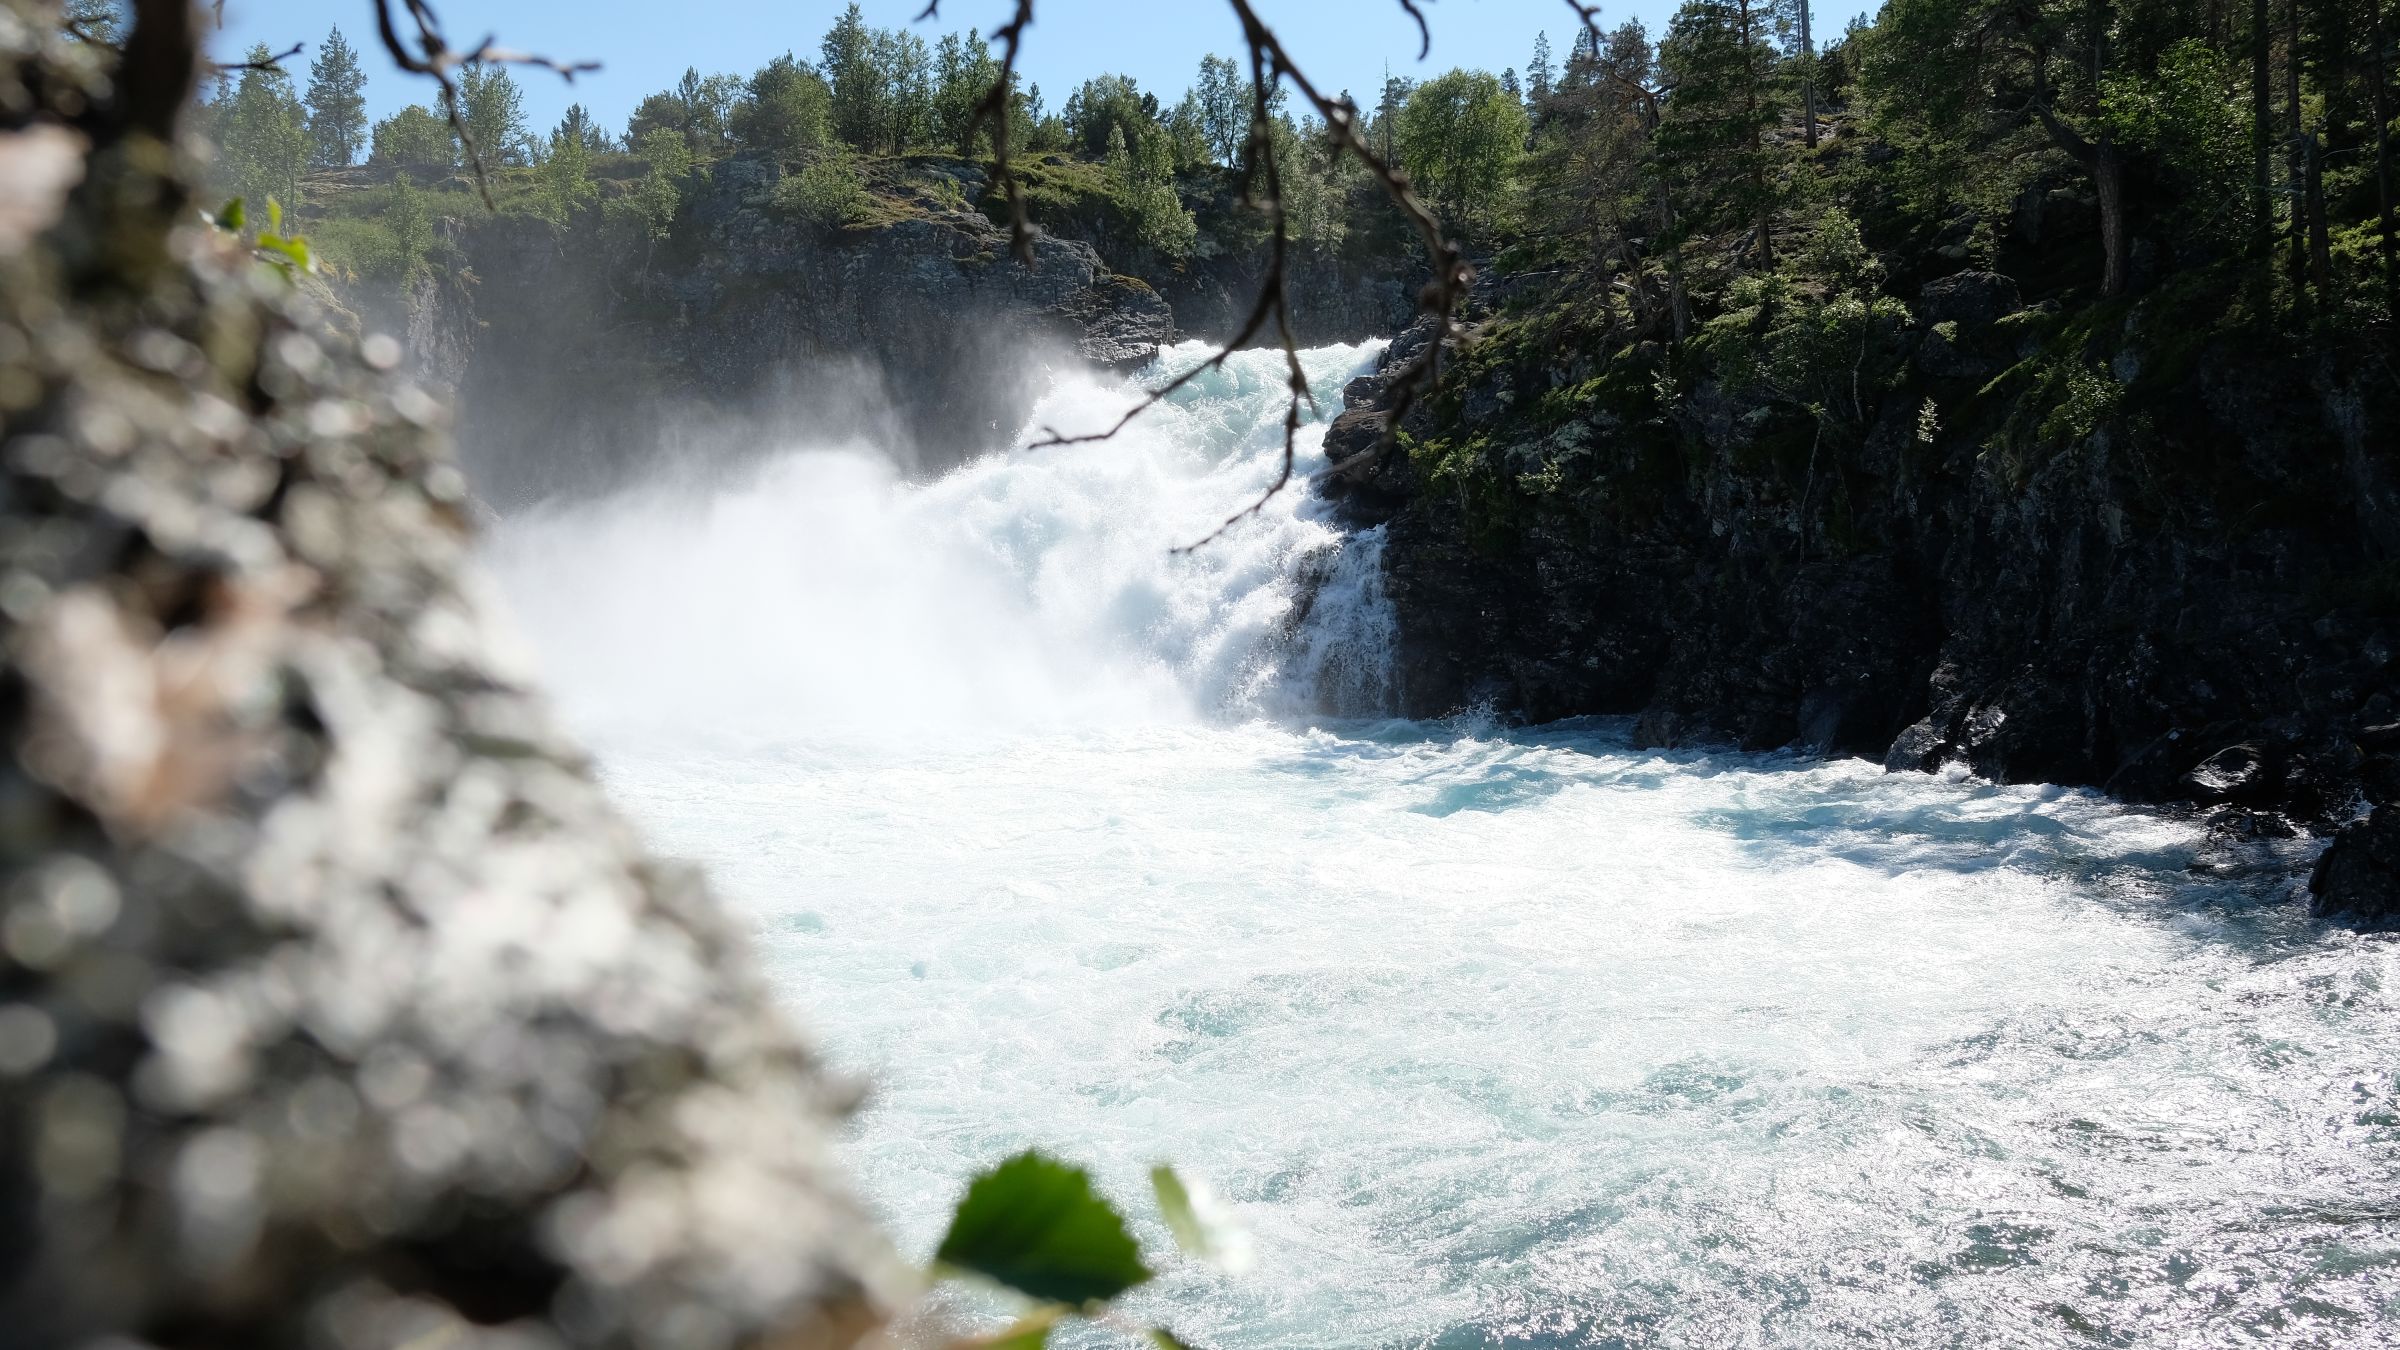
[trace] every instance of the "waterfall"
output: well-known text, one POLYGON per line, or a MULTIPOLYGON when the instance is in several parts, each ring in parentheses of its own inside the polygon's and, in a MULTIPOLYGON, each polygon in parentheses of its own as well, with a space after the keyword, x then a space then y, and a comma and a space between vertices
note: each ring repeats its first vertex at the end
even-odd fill
POLYGON ((1397 701, 1395 669, 1396 616, 1384 588, 1382 566, 1386 526, 1380 525, 1346 536, 1335 547, 1331 563, 1316 583, 1305 613, 1293 634, 1293 647, 1286 668, 1290 691, 1309 709, 1349 716, 1372 716, 1392 713, 1397 701))
POLYGON ((1295 481, 1203 548, 1181 551, 1263 494, 1281 472, 1286 376, 1280 351, 1240 351, 1107 440, 1037 447, 1049 430, 1069 437, 1107 429, 1149 389, 1207 358, 1209 347, 1178 345, 1134 379, 1083 372, 1061 374, 1016 445, 928 483, 908 483, 876 446, 795 442, 740 483, 653 481, 605 500, 531 512, 502 525, 488 551, 539 651, 576 672, 560 684, 586 725, 689 724, 696 713, 741 736, 992 731, 1333 711, 1383 711, 1391 621, 1378 578, 1379 534, 1347 539, 1304 483, 1324 463, 1321 442, 1345 381, 1374 360, 1382 344, 1324 347, 1302 354, 1318 403, 1295 442, 1295 481), (1322 595, 1306 604, 1309 577, 1324 576, 1322 595))
MULTIPOLYGON (((1128 1311, 1227 1350, 1293 1347, 1691 1345, 1938 1347, 2064 1343, 2061 1333, 2132 1344, 2391 1344, 2400 1220, 2367 1199, 2400 1193, 2400 958, 2374 940, 2324 935, 2286 902, 2299 840, 2232 867, 2199 824, 2073 792, 1815 759, 1634 749, 1616 723, 1349 722, 1395 695, 1382 530, 1346 534, 1306 490, 1285 490, 1205 547, 1181 553, 1273 484, 1283 465, 1281 354, 1242 352, 1109 440, 1034 449, 1042 431, 1095 432, 1206 349, 1181 347, 1139 378, 1062 375, 1018 444, 928 483, 910 481, 879 448, 794 435, 737 484, 654 480, 605 501, 508 518, 488 542, 499 583, 609 788, 663 852, 700 861, 749 919, 762 964, 839 1069, 872 1084, 847 1162, 907 1253, 931 1253, 969 1176, 1033 1145, 1088 1167, 1104 1193, 1135 1200, 1162 1159, 1210 1182, 1254 1230, 1260 1262, 1239 1279, 1171 1261, 1128 1311)), ((1316 470, 1333 393, 1372 347, 1306 353, 1322 405, 1295 447, 1299 473, 1316 470)), ((972 1303, 953 1311, 989 1331, 1008 1313, 972 1303)))

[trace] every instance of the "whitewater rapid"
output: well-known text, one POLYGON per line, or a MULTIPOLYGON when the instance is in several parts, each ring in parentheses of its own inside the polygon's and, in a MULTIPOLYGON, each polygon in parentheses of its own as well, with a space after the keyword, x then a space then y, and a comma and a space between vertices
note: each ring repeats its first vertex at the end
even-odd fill
MULTIPOLYGON (((2300 845, 2210 846, 2198 825, 2077 793, 1778 756, 1635 751, 1611 722, 1507 730, 1470 716, 1439 724, 1324 717, 1389 698, 1391 624, 1372 534, 1345 538, 1304 493, 1286 492, 1208 548, 1176 554, 1272 483, 1280 463, 1281 368, 1252 352, 1105 443, 1001 452, 929 484, 903 482, 871 446, 792 446, 740 484, 646 489, 503 523, 488 558, 573 723, 598 747, 605 781, 665 851, 702 861, 754 922, 766 966, 839 1063, 872 1087, 851 1154, 863 1187, 909 1253, 927 1254, 966 1176, 1029 1144, 1089 1165, 1161 1250, 1142 1178, 1162 1158, 1209 1180, 1254 1230, 1257 1268, 1237 1277, 1175 1264, 1133 1306, 1214 1347, 2400 1343, 2400 1029, 2394 945, 2311 926, 2288 903, 2300 845)), ((1034 419, 1068 433, 1105 426, 1139 391, 1125 380, 1065 375, 1034 419)), ((1369 346, 1309 353, 1322 405, 1299 448, 1307 472, 1343 381, 1374 357, 1369 346)))

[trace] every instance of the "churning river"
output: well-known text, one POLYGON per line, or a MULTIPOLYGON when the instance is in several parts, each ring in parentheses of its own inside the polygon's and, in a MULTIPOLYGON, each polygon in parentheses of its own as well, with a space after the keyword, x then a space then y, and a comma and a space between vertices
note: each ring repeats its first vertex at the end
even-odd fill
MULTIPOLYGON (((1028 1144, 1088 1165, 1162 1251, 1144 1174, 1159 1159, 1206 1179, 1249 1225, 1258 1259, 1246 1274, 1175 1265, 1132 1306, 1216 1347, 2239 1345, 2400 1345, 2400 944, 2316 928, 2287 903, 2305 848, 2213 850, 2197 824, 2076 792, 1766 754, 1636 751, 1611 722, 1510 729, 1470 714, 1440 724, 1323 718, 1313 706, 1372 707, 1385 682, 1392 619, 1376 584, 1375 534, 1347 539, 1296 491, 1200 551, 1176 554, 1271 482, 1280 459, 1280 358, 1249 353, 1103 444, 999 453, 928 484, 904 483, 870 447, 795 447, 729 486, 653 486, 504 522, 488 557, 571 722, 597 747, 606 783, 664 851, 702 861, 754 925, 763 962, 837 1064, 871 1085, 850 1152, 862 1187, 910 1255, 928 1255, 967 1176, 1028 1144), (1323 579, 1305 622, 1292 621, 1308 575, 1323 579)), ((1065 375, 1034 419, 1070 433, 1104 426, 1137 395, 1130 381, 1065 375)), ((1374 346, 1309 352, 1326 416, 1374 346)), ((1321 423, 1303 434, 1303 470, 1320 465, 1321 423)))

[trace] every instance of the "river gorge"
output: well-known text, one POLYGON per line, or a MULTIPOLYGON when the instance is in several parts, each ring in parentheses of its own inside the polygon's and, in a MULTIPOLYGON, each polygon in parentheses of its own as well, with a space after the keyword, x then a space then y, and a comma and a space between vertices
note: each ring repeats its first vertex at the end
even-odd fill
MULTIPOLYGON (((1135 377, 1059 372, 1017 442, 939 477, 910 482, 888 448, 791 432, 734 471, 658 476, 605 497, 508 516, 484 553, 573 727, 597 748, 603 782, 663 851, 703 864, 737 904, 780 994, 867 1092, 847 1146, 864 1192, 910 1256, 927 1255, 967 1176, 1027 1145, 1092 1166, 1106 1191, 1137 1196, 1149 1164, 1169 1159, 1212 1184, 1252 1230, 1256 1266, 1239 1276, 1181 1266, 1132 1303, 1200 1342, 1230 1346, 2383 1344, 2400 1250, 2395 952, 2293 905, 2315 841, 2213 839, 2198 816, 2115 804, 2097 793, 1783 753, 1639 749, 1622 719, 1519 726, 1471 707, 1438 722, 1389 718, 1392 624, 1370 531, 1347 533, 1306 488, 1287 489, 1215 541, 1181 552, 1274 482, 1281 456, 1281 355, 1245 351, 1106 442, 1030 449, 1041 431, 1091 432, 1209 349, 1187 342, 1135 377)), ((1305 353, 1319 408, 1299 438, 1301 472, 1322 468, 1324 426, 1380 342, 1305 353)))

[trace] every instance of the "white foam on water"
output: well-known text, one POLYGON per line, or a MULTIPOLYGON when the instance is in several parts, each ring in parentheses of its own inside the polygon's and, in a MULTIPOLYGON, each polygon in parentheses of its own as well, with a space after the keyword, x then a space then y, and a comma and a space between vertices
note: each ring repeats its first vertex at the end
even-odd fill
MULTIPOLYGON (((967 1176, 1030 1144, 1089 1165, 1161 1252, 1143 1173, 1165 1159, 1210 1180, 1256 1231, 1258 1267, 1238 1279, 1175 1263, 1131 1307, 1212 1346, 2394 1344, 2400 1313, 2400 1030, 2394 945, 2309 926, 2288 905, 2293 852, 2207 873, 2197 826, 2078 793, 1787 757, 1635 751, 1607 721, 1525 730, 1308 717, 1309 701, 1358 711, 1390 694, 1379 532, 1345 541, 1302 494, 1286 493, 1205 550, 1176 554, 1270 484, 1281 464, 1279 360, 1248 352, 1112 442, 999 454, 928 485, 901 483, 865 447, 795 450, 746 486, 704 493, 661 487, 503 525, 490 558, 576 724, 599 744, 607 783, 664 850, 701 860, 755 920, 768 969, 838 1062, 873 1085, 852 1152, 863 1185, 907 1251, 928 1253, 967 1176), (1323 574, 1305 624, 1288 631, 1310 571, 1323 574)), ((1035 419, 1069 432, 1104 427, 1137 392, 1121 380, 1065 377, 1035 419)), ((1329 393, 1374 350, 1311 352, 1310 376, 1329 393)), ((1321 419, 1302 436, 1302 469, 1320 464, 1321 419)))

